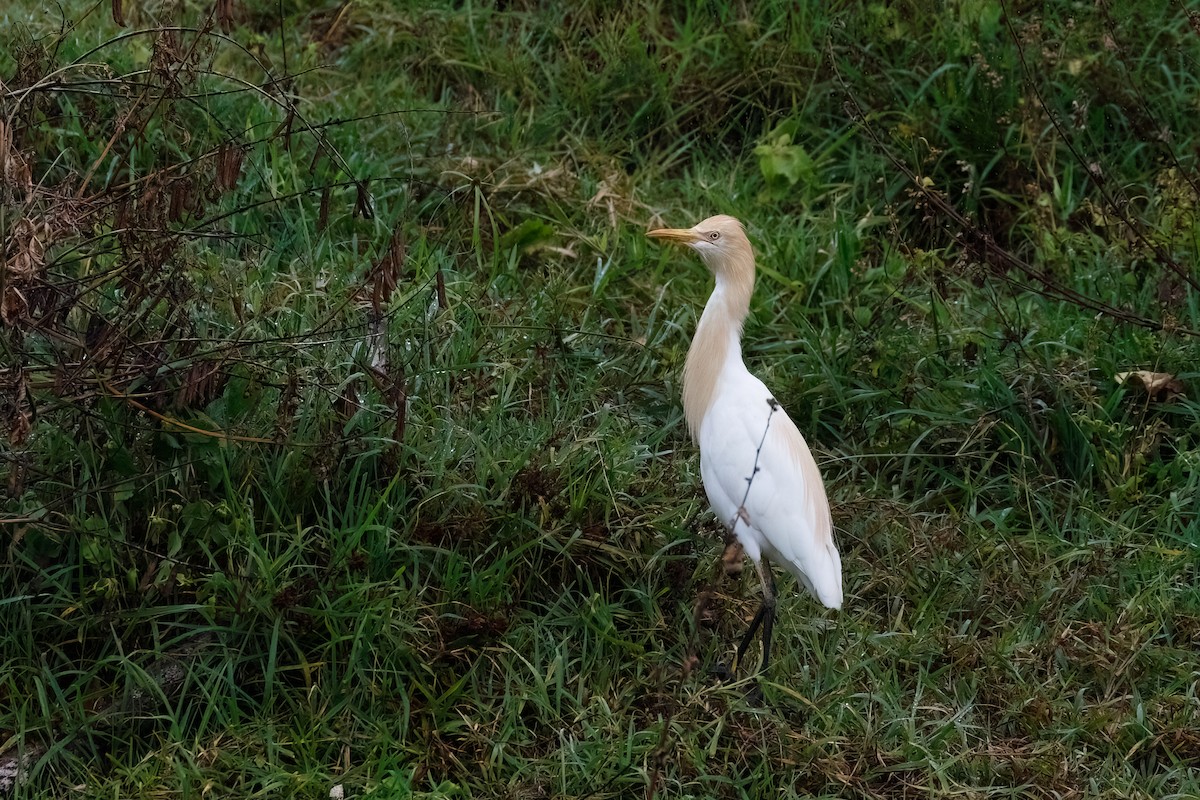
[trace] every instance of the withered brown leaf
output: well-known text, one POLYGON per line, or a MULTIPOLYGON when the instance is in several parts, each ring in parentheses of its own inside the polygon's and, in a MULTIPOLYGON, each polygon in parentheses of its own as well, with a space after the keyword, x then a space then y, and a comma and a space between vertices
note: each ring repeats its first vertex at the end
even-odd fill
POLYGON ((1117 373, 1114 379, 1120 384, 1129 384, 1139 386, 1157 402, 1170 402, 1185 397, 1185 387, 1182 381, 1170 373, 1139 370, 1117 373))

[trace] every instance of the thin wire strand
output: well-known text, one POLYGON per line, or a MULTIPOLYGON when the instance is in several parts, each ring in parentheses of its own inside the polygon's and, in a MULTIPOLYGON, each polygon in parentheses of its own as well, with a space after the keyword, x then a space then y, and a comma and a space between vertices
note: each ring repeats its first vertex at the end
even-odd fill
POLYGON ((742 520, 748 525, 750 524, 745 506, 754 479, 760 470, 759 461, 772 418, 775 412, 780 409, 780 403, 773 397, 768 397, 766 401, 770 407, 770 412, 767 419, 762 436, 756 450, 755 458, 752 472, 750 476, 746 477, 747 486, 741 502, 730 525, 730 532, 736 534, 737 521, 742 520))

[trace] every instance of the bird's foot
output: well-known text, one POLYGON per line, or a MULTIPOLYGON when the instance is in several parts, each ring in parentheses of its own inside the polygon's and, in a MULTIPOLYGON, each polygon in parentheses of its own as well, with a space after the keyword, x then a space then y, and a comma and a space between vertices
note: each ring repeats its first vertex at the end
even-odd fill
POLYGON ((745 701, 749 706, 761 707, 765 705, 764 701, 764 697, 761 686, 758 679, 754 679, 745 693, 745 701))
POLYGON ((720 662, 709 669, 709 674, 713 676, 722 682, 728 681, 734 679, 734 672, 726 663, 720 662))
MULTIPOLYGON (((744 695, 744 699, 747 705, 754 707, 761 707, 765 705, 763 692, 758 678, 753 678, 744 695)), ((732 667, 720 661, 709 669, 709 675, 722 683, 736 681, 736 664, 732 667)))
MULTIPOLYGON (((736 680, 737 661, 730 665, 720 661, 709 669, 708 674, 723 683, 736 680)), ((744 696, 745 701, 749 706, 760 707, 765 705, 759 677, 755 677, 750 682, 744 696)))

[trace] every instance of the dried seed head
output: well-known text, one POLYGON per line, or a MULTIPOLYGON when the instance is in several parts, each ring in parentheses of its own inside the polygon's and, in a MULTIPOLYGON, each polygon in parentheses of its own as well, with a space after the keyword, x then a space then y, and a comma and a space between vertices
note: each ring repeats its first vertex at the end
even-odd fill
POLYGON ((36 222, 27 216, 17 221, 10 236, 3 266, 5 284, 15 284, 19 286, 28 286, 40 275, 45 264, 43 238, 49 233, 48 224, 44 221, 36 222))
POLYGON ((220 192, 230 191, 236 187, 239 180, 245 151, 232 143, 228 142, 221 146, 217 154, 217 165, 216 186, 220 192))
POLYGON ((0 300, 0 318, 6 326, 15 326, 17 322, 26 317, 28 313, 28 303, 23 293, 14 285, 7 285, 0 300))
POLYGON ((355 211, 364 219, 373 219, 374 215, 367 180, 356 181, 356 202, 355 211))
MULTIPOLYGON (((34 190, 31 169, 27 160, 19 150, 14 147, 13 133, 11 124, 0 118, 0 184, 6 197, 15 198, 19 193, 23 193, 26 199, 30 198, 34 190)), ((0 89, 4 83, 0 81, 0 89)))
POLYGON ((190 178, 185 177, 172 182, 168 216, 170 221, 175 222, 179 221, 187 210, 192 189, 190 178))
POLYGON ((321 196, 318 220, 318 229, 323 231, 327 227, 329 215, 331 196, 331 188, 328 184, 323 187, 321 196))
POLYGON ((32 410, 28 396, 28 379, 26 374, 23 370, 16 384, 13 399, 13 406, 9 429, 9 442, 11 447, 19 448, 26 442, 32 429, 32 410))
POLYGON ((215 8, 216 19, 222 32, 228 34, 232 32, 235 20, 234 8, 234 4, 233 0, 217 0, 215 8))

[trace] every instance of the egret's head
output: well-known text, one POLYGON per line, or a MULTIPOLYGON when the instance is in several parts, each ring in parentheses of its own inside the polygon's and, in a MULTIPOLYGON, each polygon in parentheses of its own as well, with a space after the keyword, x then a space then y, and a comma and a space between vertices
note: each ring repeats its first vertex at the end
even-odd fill
POLYGON ((753 278, 753 253, 741 222, 735 218, 727 215, 718 215, 706 219, 689 229, 661 229, 649 231, 647 236, 684 245, 696 251, 714 274, 728 278, 753 278))

